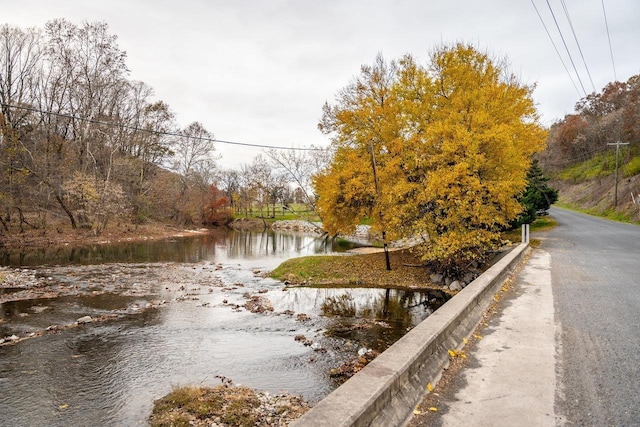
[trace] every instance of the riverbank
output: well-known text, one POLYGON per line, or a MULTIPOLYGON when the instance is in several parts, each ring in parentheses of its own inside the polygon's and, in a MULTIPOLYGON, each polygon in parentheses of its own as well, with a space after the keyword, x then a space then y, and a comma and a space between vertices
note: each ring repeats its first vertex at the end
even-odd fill
POLYGON ((91 229, 72 229, 71 227, 62 225, 55 227, 55 230, 26 229, 22 232, 15 231, 10 233, 5 232, 0 235, 0 251, 28 250, 61 246, 79 246, 97 244, 106 244, 152 240, 176 237, 182 237, 199 233, 206 233, 208 229, 186 229, 169 224, 153 222, 139 225, 131 224, 118 224, 111 226, 97 236, 91 229))

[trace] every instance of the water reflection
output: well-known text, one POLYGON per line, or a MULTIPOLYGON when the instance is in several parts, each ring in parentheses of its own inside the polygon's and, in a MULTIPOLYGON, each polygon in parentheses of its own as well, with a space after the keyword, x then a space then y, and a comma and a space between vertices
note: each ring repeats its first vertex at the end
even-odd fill
POLYGON ((30 250, 0 252, 0 266, 30 266, 41 265, 98 264, 119 262, 126 263, 155 262, 178 262, 191 263, 205 260, 222 262, 235 259, 250 259, 276 257, 283 258, 347 250, 356 247, 356 242, 345 246, 332 239, 297 233, 289 233, 275 232, 271 230, 257 231, 236 230, 225 228, 218 228, 199 235, 150 241, 110 244, 106 243, 79 247, 61 247, 30 250))
POLYGON ((326 319, 325 336, 354 341, 367 348, 382 351, 427 317, 448 300, 449 296, 443 292, 428 290, 372 289, 368 288, 340 289, 295 288, 287 291, 285 298, 290 309, 318 313, 326 319))

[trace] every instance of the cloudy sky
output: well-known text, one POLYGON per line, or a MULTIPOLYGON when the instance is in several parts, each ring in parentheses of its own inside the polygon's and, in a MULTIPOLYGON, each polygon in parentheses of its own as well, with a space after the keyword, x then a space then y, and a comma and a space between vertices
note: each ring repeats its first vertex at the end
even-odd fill
MULTIPOLYGON (((316 128, 323 102, 329 100, 357 74, 361 65, 372 63, 379 51, 387 59, 395 59, 409 52, 423 64, 433 48, 442 43, 467 42, 498 57, 507 57, 512 69, 525 82, 538 84, 534 96, 544 124, 549 125, 571 111, 583 92, 545 0, 428 0, 123 0, 97 1, 75 0, 0 0, 0 22, 22 27, 43 27, 48 20, 62 17, 79 24, 83 21, 104 21, 118 38, 119 47, 127 53, 131 79, 144 81, 154 89, 157 98, 170 104, 181 127, 198 120, 219 139, 248 143, 298 147, 328 144, 328 140, 316 128), (532 4, 537 7, 573 79, 572 83, 532 4)), ((586 92, 599 91, 614 78, 614 63, 618 81, 640 73, 640 2, 636 0, 604 0, 613 54, 612 62, 603 11, 603 0, 549 0, 586 92), (563 7, 563 2, 581 47, 591 78, 587 74, 563 7)), ((218 143, 223 165, 233 167, 250 162, 261 149, 232 146, 218 143)))

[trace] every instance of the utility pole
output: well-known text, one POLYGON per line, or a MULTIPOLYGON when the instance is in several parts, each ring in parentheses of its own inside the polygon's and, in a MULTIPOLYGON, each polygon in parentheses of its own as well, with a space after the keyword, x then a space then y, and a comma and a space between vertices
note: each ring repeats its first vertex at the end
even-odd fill
POLYGON ((620 146, 623 145, 629 145, 629 143, 625 143, 618 141, 614 143, 608 143, 607 145, 611 146, 615 145, 616 147, 616 156, 615 177, 615 181, 614 204, 614 209, 617 208, 618 194, 618 178, 619 158, 619 154, 620 146))

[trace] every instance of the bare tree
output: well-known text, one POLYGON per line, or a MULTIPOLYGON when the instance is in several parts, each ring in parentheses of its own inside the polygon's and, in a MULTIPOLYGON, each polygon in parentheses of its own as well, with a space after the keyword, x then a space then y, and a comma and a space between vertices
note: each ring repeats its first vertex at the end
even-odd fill
POLYGON ((259 190, 259 202, 263 205, 267 205, 267 216, 269 216, 269 204, 273 205, 273 211, 271 215, 275 216, 275 204, 282 199, 284 189, 288 184, 286 176, 278 171, 273 169, 267 160, 262 155, 258 155, 254 159, 249 169, 250 177, 253 186, 259 190))
POLYGON ((330 149, 318 149, 306 151, 291 150, 281 151, 272 149, 266 152, 272 166, 286 176, 289 181, 297 186, 304 196, 304 201, 315 211, 316 196, 313 192, 312 181, 313 176, 328 166, 331 156, 330 149))
POLYGON ((23 225, 26 221, 23 214, 24 203, 29 202, 28 192, 29 188, 25 188, 24 184, 27 178, 22 166, 23 147, 20 142, 22 131, 27 127, 30 114, 29 110, 24 108, 32 103, 34 98, 33 86, 34 72, 41 57, 40 33, 33 29, 23 30, 3 24, 0 28, 0 183, 0 205, 3 209, 5 217, 2 221, 3 226, 8 232, 8 223, 11 219, 11 212, 17 210, 19 214, 21 231, 23 225))
POLYGON ((240 191, 241 184, 241 180, 240 171, 233 169, 223 169, 225 170, 220 170, 216 179, 218 183, 218 187, 223 191, 229 200, 231 208, 237 208, 236 203, 236 196, 240 191))
POLYGON ((193 122, 180 132, 182 136, 177 138, 173 146, 174 154, 173 169, 185 178, 185 185, 190 185, 195 182, 206 184, 210 184, 210 179, 215 169, 215 147, 212 134, 204 128, 202 124, 198 122, 193 122))
POLYGON ((23 30, 5 24, 0 27, 0 104, 0 110, 4 116, 4 125, 14 129, 20 126, 28 114, 27 110, 12 108, 14 106, 32 105, 34 100, 33 83, 35 76, 35 71, 41 58, 42 53, 40 33, 34 29, 23 30))

